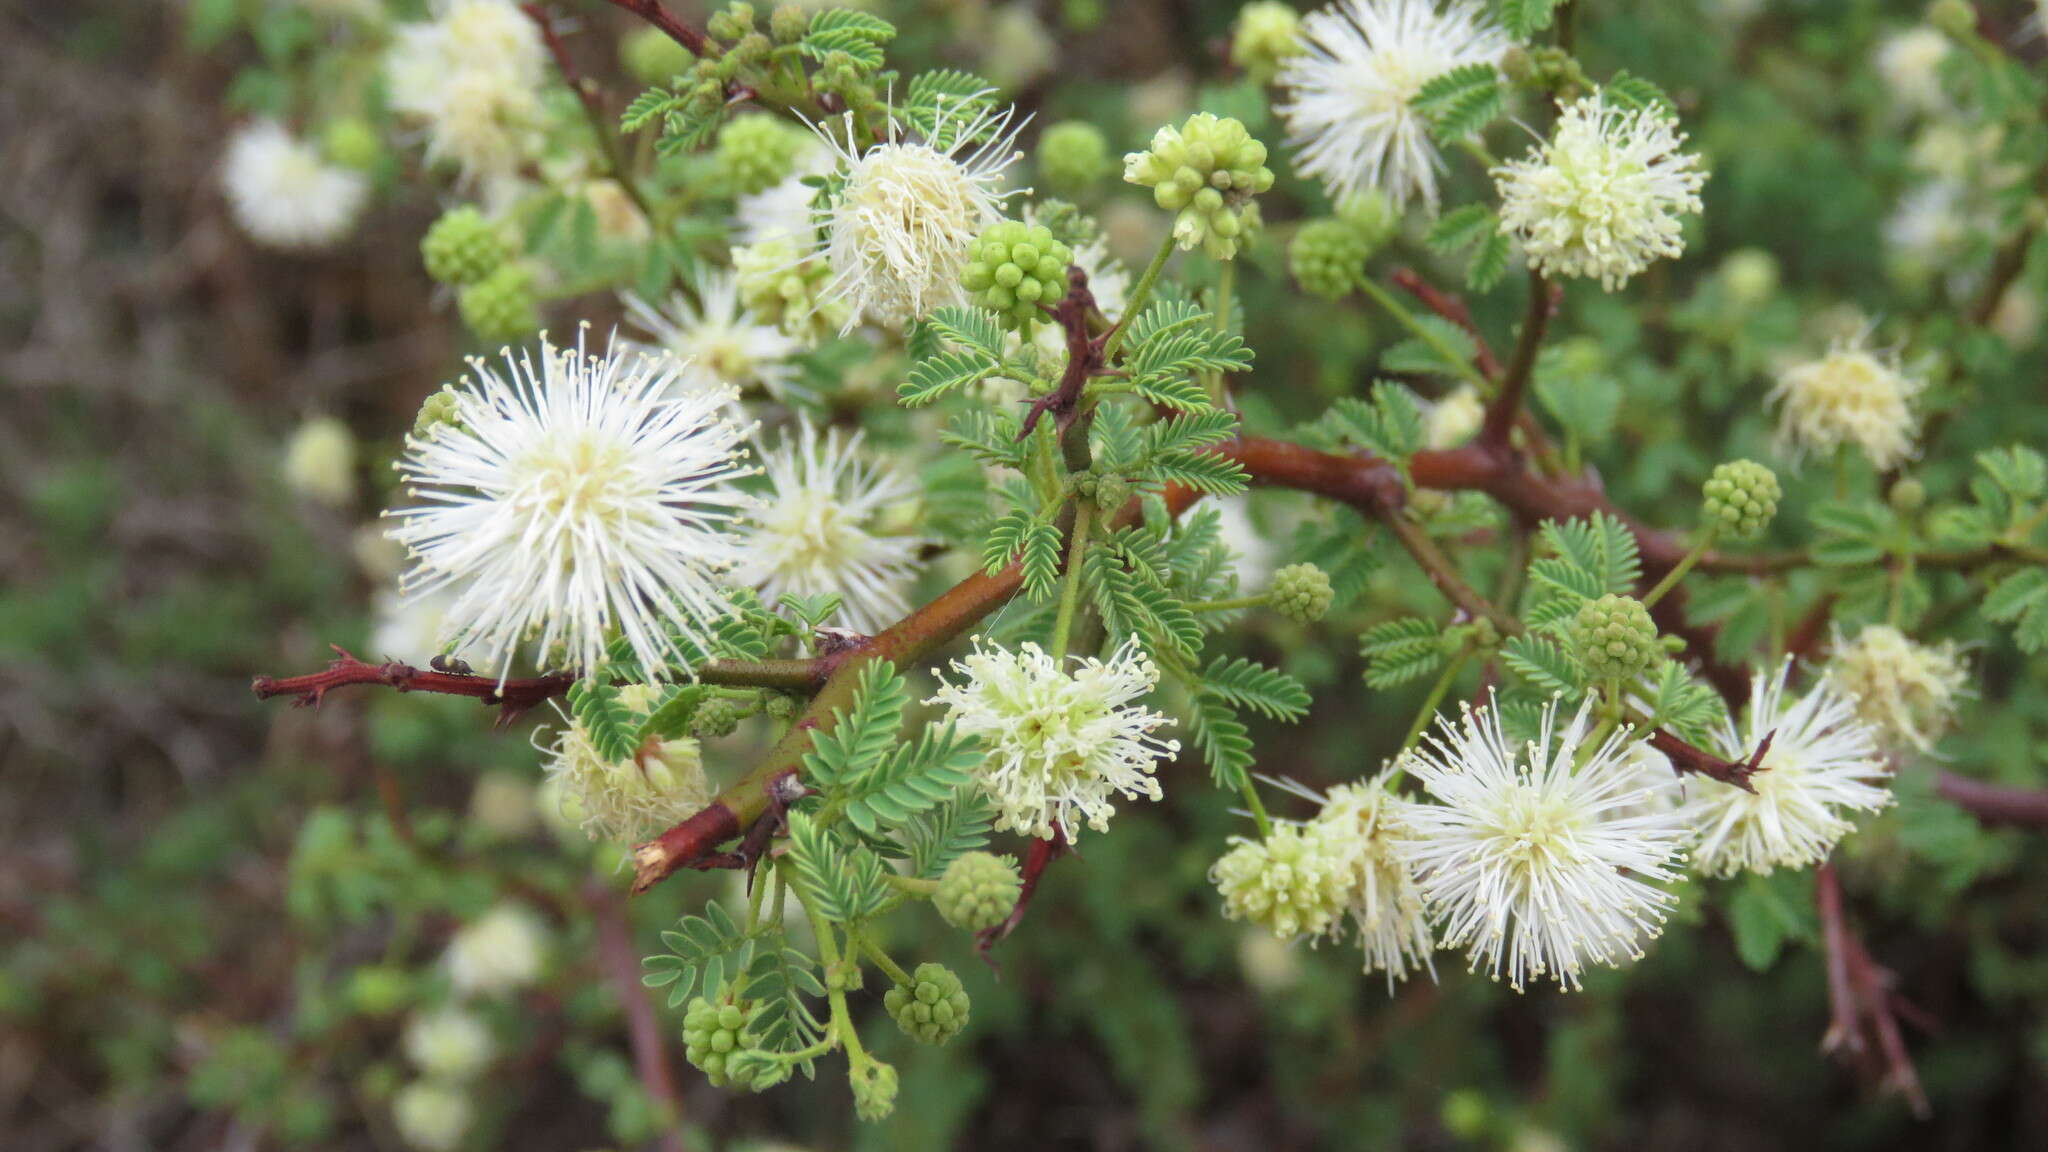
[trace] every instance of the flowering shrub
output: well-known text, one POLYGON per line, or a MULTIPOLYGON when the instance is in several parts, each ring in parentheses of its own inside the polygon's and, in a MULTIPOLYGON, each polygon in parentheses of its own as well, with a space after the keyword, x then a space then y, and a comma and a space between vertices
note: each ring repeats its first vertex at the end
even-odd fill
MULTIPOLYGON (((540 709, 534 772, 559 856, 601 847, 643 893, 688 870, 743 874, 741 900, 709 903, 638 947, 670 1047, 726 1092, 792 1092, 792 1080, 844 1079, 842 1106, 870 1122, 917 1105, 917 1082, 881 1055, 878 1020, 964 1064, 983 1019, 959 973, 924 956, 962 933, 985 958, 1032 930, 1039 882, 1186 795, 1214 791, 1234 823, 1204 827, 1205 910, 1283 944, 1348 950, 1360 984, 1396 997, 1482 973, 1519 994, 1576 993, 1717 920, 1752 968, 1806 943, 1829 1039, 1916 1107, 1926 1106, 1891 977, 1855 928, 1837 862, 1898 803, 1991 825, 2048 823, 2041 793, 1977 779, 1997 766, 1945 742, 2037 673, 2048 635, 2048 474, 2033 333, 2048 133, 2031 27, 1984 24, 1957 0, 1872 53, 1925 179, 1889 230, 1899 292, 1867 315, 1819 305, 1856 295, 1782 236, 1735 235, 1717 202, 1771 198, 1736 132, 1695 129, 1718 98, 1713 76, 1578 44, 1616 5, 1549 0, 1335 0, 1304 14, 1265 0, 1243 6, 1222 56, 1236 82, 1123 123, 1025 116, 1012 98, 1062 75, 1026 5, 991 19, 988 73, 907 64, 914 33, 865 7, 730 5, 699 22, 651 0, 611 0, 639 20, 608 73, 576 23, 606 6, 446 0, 396 16, 375 3, 301 5, 324 31, 277 80, 304 87, 237 131, 219 161, 228 210, 252 242, 297 253, 341 244, 408 181, 443 205, 419 237, 421 265, 484 354, 424 403, 396 458, 382 533, 406 552, 374 657, 255 683, 258 695, 314 703, 352 684, 476 698, 508 721, 540 709), (1306 308, 1370 347, 1292 355, 1283 314, 1306 308), (1313 748, 1286 729, 1323 708, 1346 732, 1313 748), (335 104, 315 95, 327 70, 378 78, 335 104)), ((530 909, 479 907, 448 944, 438 996, 401 996, 407 1082, 385 1094, 398 1134, 420 1149, 479 1141, 468 1088, 497 1056, 492 1012, 568 958, 530 909)), ((309 422, 287 456, 295 491, 343 507, 357 488, 346 428, 309 422)), ((348 907, 343 861, 374 855, 348 828, 309 823, 293 863, 309 906, 348 907)), ((1896 829, 1874 834, 1884 867, 1970 868, 1896 829)))

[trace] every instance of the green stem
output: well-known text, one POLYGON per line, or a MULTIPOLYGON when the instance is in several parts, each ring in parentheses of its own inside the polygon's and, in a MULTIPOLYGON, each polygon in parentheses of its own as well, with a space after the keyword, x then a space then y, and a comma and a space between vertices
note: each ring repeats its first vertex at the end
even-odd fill
POLYGON ((1652 607, 1684 577, 1712 547, 1717 532, 1711 527, 1701 533, 1697 544, 1641 599, 1645 608, 1652 607))
POLYGON ((1231 611, 1261 607, 1269 603, 1270 593, 1261 594, 1225 599, 1191 603, 1187 605, 1189 611, 1197 613, 1231 611))
POLYGON ((1084 496, 1075 501, 1076 512, 1068 555, 1066 571, 1052 639, 1052 655, 1055 663, 1062 663, 1066 655, 1078 604, 1083 561, 1091 532, 1094 512, 1094 501, 1084 496))
POLYGON ((1445 668, 1432 685, 1409 728, 1394 758, 1395 771, 1399 772, 1401 759, 1417 745, 1472 650, 1469 645, 1461 650, 1447 664, 1445 668))
POLYGON ((1109 363, 1120 346, 1131 322, 1142 310, 1175 246, 1174 239, 1170 231, 1130 295, 1122 315, 1115 328, 1108 337, 1104 347, 1103 360, 1105 364, 1109 363))
POLYGON ((859 949, 898 985, 909 986, 914 984, 912 978, 877 945, 863 934, 858 937, 859 949))
POLYGON ((1271 821, 1256 791, 1254 783, 1248 775, 1241 781, 1241 792, 1262 839, 1270 837, 1272 829, 1271 821))
POLYGON ((1485 396, 1491 396, 1495 390, 1493 382, 1480 373, 1476 367, 1443 340, 1439 334, 1422 324, 1414 314, 1385 288, 1370 278, 1360 280, 1360 286, 1370 298, 1413 335, 1427 345, 1485 396))
POLYGON ((812 927, 817 943, 820 963, 826 975, 830 1013, 827 1039, 835 1039, 846 1047, 850 1064, 865 1064, 868 1059, 859 1041, 846 1000, 840 950, 831 925, 812 905, 800 890, 795 893, 812 927))
MULTIPOLYGON (((1225 260, 1221 265, 1214 303, 1213 327, 1218 334, 1228 331, 1234 285, 1236 264, 1234 260, 1225 260)), ((1213 404, 1220 408, 1225 406, 1221 370, 1204 371, 1204 387, 1213 404)))
POLYGON ((905 876, 886 871, 881 874, 884 882, 900 891, 924 898, 928 898, 936 894, 940 886, 937 881, 915 877, 905 876))

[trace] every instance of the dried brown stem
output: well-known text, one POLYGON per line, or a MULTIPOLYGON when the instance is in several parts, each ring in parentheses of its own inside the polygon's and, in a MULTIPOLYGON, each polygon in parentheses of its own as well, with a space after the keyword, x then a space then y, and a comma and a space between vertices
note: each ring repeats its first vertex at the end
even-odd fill
POLYGON ((1895 992, 1896 976, 1875 961, 1863 943, 1848 927, 1839 878, 1832 864, 1822 864, 1815 870, 1816 900, 1826 954, 1831 1021, 1822 1043, 1823 1052, 1839 1052, 1865 1075, 1878 1079, 1882 1089, 1902 1095, 1917 1118, 1929 1115, 1929 1104, 1904 1041, 1898 1017, 1924 1019, 1924 1015, 1895 992))

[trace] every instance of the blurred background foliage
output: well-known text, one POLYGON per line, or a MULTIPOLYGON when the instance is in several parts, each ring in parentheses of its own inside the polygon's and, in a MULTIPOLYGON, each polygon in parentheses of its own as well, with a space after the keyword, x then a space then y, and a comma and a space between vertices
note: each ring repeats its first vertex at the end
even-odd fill
MULTIPOLYGON (((620 1003, 659 930, 708 899, 733 899, 730 877, 687 874, 626 906, 614 849, 556 837, 535 814, 535 719, 493 732, 472 702, 358 692, 312 713, 254 701, 249 676, 315 668, 332 642, 373 657, 379 570, 361 535, 391 484, 385 466, 423 397, 457 373, 466 338, 418 264, 417 241, 442 198, 395 168, 356 239, 318 258, 264 254, 233 231, 217 189, 215 160, 230 125, 281 100, 282 74, 317 34, 304 9, 280 0, 29 2, 0 10, 0 640, 0 1139, 7 1149, 393 1148, 405 1019, 448 996, 441 954, 454 928, 509 900, 546 922, 545 977, 483 1008, 494 1049, 464 1148, 646 1147, 662 1120, 635 1070, 620 1003), (340 417, 358 441, 354 489, 329 502, 298 495, 282 478, 284 444, 314 415, 340 417), (604 942, 625 917, 631 953, 604 942)), ((1055 869, 995 975, 931 918, 893 924, 967 979, 976 1021, 960 1043, 916 1051, 887 1027, 869 1033, 904 1076, 903 1104, 884 1126, 856 1126, 837 1084, 797 1084, 757 1098, 718 1093, 673 1059, 690 1138, 714 1147, 1969 1149, 2036 1146, 2048 1125, 2048 852, 2039 836, 1982 828, 1906 773, 1899 804, 1845 846, 1854 920, 1937 1030, 1909 1036, 1934 1112, 1920 1122, 1819 1055, 1828 1010, 1808 873, 1715 885, 1635 968, 1589 975, 1586 993, 1512 995, 1443 957, 1438 978, 1389 992, 1344 950, 1290 950, 1220 916, 1204 873, 1235 825, 1227 796, 1181 787, 1055 869)), ((1581 0, 1580 53, 1597 75, 1625 67, 1669 90, 1713 173, 1685 255, 1620 297, 1575 288, 1540 379, 1620 503, 1658 523, 1683 523, 1713 462, 1769 450, 1763 396, 1773 364, 1868 323, 1891 340, 1964 298, 1997 237, 1978 232, 1932 254, 1901 243, 1898 207, 1922 183, 1911 124, 1872 62, 1885 37, 1918 20, 1917 4, 1864 0, 1581 0), (1759 291, 1727 258, 1741 249, 1768 252, 1782 283, 1759 291)), ((1197 107, 1238 116, 1277 145, 1262 93, 1224 63, 1233 4, 1190 0, 894 1, 902 66, 951 63, 995 74, 1040 125, 1076 117, 1101 125, 1119 152, 1197 107)), ((1328 209, 1284 168, 1239 287, 1258 365, 1241 390, 1251 426, 1277 430, 1354 391, 1396 337, 1361 302, 1306 298, 1285 274, 1287 222, 1328 209)), ((1239 641, 1317 687, 1316 711, 1298 728, 1260 732, 1261 770, 1319 786, 1366 772, 1400 740, 1421 686, 1368 694, 1348 636, 1430 595, 1406 562, 1391 558, 1320 636, 1270 620, 1239 641)), ((2039 321, 2048 257, 2034 252, 1992 337, 1964 344, 1969 398, 1918 475, 1937 496, 1960 492, 1977 449, 2048 439, 2039 321)), ((1969 615, 1944 627, 1971 644, 1980 695, 1943 753, 1965 772, 2040 785, 2048 672, 1969 615)), ((1785 624, 1783 607, 1722 576, 1694 592, 1735 652, 1785 624)), ((1163 221, 1119 185, 1087 202, 1125 258, 1143 262, 1163 221)), ((1253 502, 1271 563, 1290 558, 1291 524, 1350 516, 1281 494, 1253 502)), ((605 77, 628 20, 600 4, 572 4, 576 46, 605 77)), ((1830 478, 1812 466, 1792 484, 1775 543, 1798 544, 1830 478)), ((1986 26, 2038 61, 2028 3, 1986 3, 1986 26)), ((1422 247, 1411 224, 1397 257, 1451 284, 1459 270, 1422 247)), ((1480 324, 1504 333, 1519 308, 1512 290, 1474 298, 1480 324)), ((549 313, 609 325, 617 306, 596 297, 549 313)), ((661 1032, 675 1048, 680 1014, 662 1008, 661 1032)), ((751 728, 718 754, 743 764, 751 728)))

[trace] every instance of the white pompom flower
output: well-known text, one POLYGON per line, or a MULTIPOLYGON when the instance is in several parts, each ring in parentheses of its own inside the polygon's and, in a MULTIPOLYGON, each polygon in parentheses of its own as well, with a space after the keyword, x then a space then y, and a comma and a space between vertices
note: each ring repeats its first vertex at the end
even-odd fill
POLYGON ((779 400, 788 392, 796 371, 790 359, 803 350, 801 343, 772 323, 764 323, 742 304, 735 276, 729 271, 710 271, 693 279, 690 293, 676 291, 662 308, 629 294, 623 297, 630 318, 654 346, 671 355, 678 364, 678 382, 687 391, 724 391, 728 385, 742 391, 758 389, 779 400))
POLYGON ((815 209, 816 245, 831 273, 822 293, 825 302, 841 301, 850 309, 843 331, 862 319, 896 332, 940 307, 957 304, 966 298, 961 275, 972 239, 1001 216, 1003 172, 1021 155, 1015 147, 1016 124, 1011 109, 986 108, 939 123, 931 141, 909 137, 893 118, 887 140, 862 148, 851 115, 814 126, 835 156, 838 191, 815 209))
POLYGON ((1302 174, 1320 179, 1333 201, 1367 190, 1378 189, 1398 206, 1419 202, 1433 210, 1438 200, 1438 171, 1444 166, 1425 117, 1410 103, 1427 82, 1457 67, 1496 63, 1511 43, 1474 0, 1340 0, 1305 17, 1300 28, 1301 52, 1284 61, 1277 83, 1290 94, 1278 107, 1302 174))
POLYGON ((1778 868, 1802 868, 1822 862, 1838 841, 1855 827, 1850 814, 1874 812, 1893 802, 1875 731, 1857 716, 1854 699, 1825 680, 1801 697, 1792 697, 1786 687, 1792 663, 1788 660, 1776 673, 1759 672, 1753 679, 1747 714, 1739 728, 1732 720, 1719 735, 1715 751, 1733 760, 1748 758, 1767 735, 1772 741, 1750 783, 1754 792, 1709 780, 1697 781, 1681 814, 1695 831, 1694 864, 1703 874, 1721 876, 1746 871, 1768 874, 1778 868))
POLYGON ((1501 230, 1519 242, 1533 265, 1547 275, 1596 278, 1611 292, 1659 258, 1674 258, 1683 251, 1681 216, 1702 210, 1699 193, 1706 178, 1696 155, 1679 151, 1685 139, 1675 118, 1657 107, 1618 109, 1596 93, 1565 108, 1550 137, 1522 159, 1496 166, 1492 171, 1501 200, 1501 230))
POLYGON ((1365 972, 1384 971, 1390 993, 1395 982, 1418 970, 1428 970, 1434 978, 1432 955, 1435 945, 1425 901, 1411 866, 1403 855, 1402 841, 1415 834, 1405 818, 1411 804, 1391 792, 1392 771, 1383 772, 1373 779, 1333 786, 1312 825, 1342 847, 1351 875, 1347 910, 1358 935, 1365 972))
POLYGON ((575 349, 557 349, 543 338, 539 356, 505 350, 503 375, 479 359, 455 397, 454 420, 409 438, 398 467, 416 504, 390 512, 390 536, 408 549, 414 562, 402 585, 409 596, 452 589, 443 642, 492 665, 506 677, 519 646, 533 640, 541 664, 588 672, 600 665, 612 634, 621 634, 649 675, 657 676, 683 653, 677 635, 702 648, 730 605, 722 590, 723 575, 740 557, 727 528, 747 498, 731 482, 745 474, 745 430, 721 414, 732 402, 730 390, 681 390, 675 364, 613 345, 603 356, 586 353, 581 335, 575 349))
POLYGON ((531 911, 510 903, 497 905, 456 932, 444 955, 444 963, 455 991, 464 995, 498 995, 512 992, 536 982, 545 964, 547 939, 544 927, 531 911))
POLYGON ((845 437, 836 427, 821 434, 806 418, 779 446, 761 455, 767 486, 746 512, 742 559, 734 575, 737 582, 757 590, 771 606, 784 596, 838 595, 842 604, 837 622, 861 632, 876 632, 908 613, 908 591, 916 578, 923 538, 891 527, 891 514, 910 508, 919 497, 918 485, 899 469, 863 457, 861 432, 845 437))
POLYGON ((1837 640, 1826 673, 1829 679, 1852 697, 1858 716, 1892 747, 1910 747, 1924 753, 1953 725, 1961 701, 1970 694, 1968 672, 1953 643, 1928 646, 1916 643, 1895 627, 1876 623, 1863 628, 1852 641, 1837 640))
POLYGON ((1626 729, 1610 734, 1599 745, 1588 745, 1591 701, 1560 729, 1555 701, 1544 708, 1538 739, 1520 748, 1510 746, 1495 708, 1465 709, 1462 724, 1441 720, 1439 731, 1406 758, 1403 766, 1429 791, 1430 802, 1404 805, 1402 817, 1411 833, 1397 842, 1447 947, 1467 947, 1472 965, 1521 991, 1531 978, 1549 978, 1575 991, 1587 964, 1617 966, 1641 957, 1645 941, 1658 935, 1675 897, 1656 882, 1675 880, 1687 830, 1674 811, 1644 810, 1647 790, 1626 729))
POLYGON ((328 163, 314 146, 297 138, 275 120, 259 120, 238 130, 228 145, 222 161, 221 179, 234 220, 241 229, 260 244, 281 249, 315 249, 333 245, 352 231, 368 200, 369 184, 363 174, 328 163))
POLYGON ((1939 112, 1951 104, 1943 87, 1941 71, 1952 50, 1951 41, 1945 33, 1931 26, 1921 25, 1890 34, 1880 43, 1874 56, 1875 70, 1884 82, 1884 90, 1903 112, 1939 112))
POLYGON ((426 127, 428 158, 453 163, 467 182, 486 184, 507 178, 537 147, 543 112, 539 94, 547 75, 546 50, 535 22, 509 0, 440 0, 432 20, 399 25, 384 61, 384 76, 392 110, 426 127))
POLYGON ((1179 743, 1152 735, 1171 718, 1134 703, 1156 687, 1160 671, 1131 639, 1106 660, 1079 658, 1071 672, 1032 642, 1013 649, 980 647, 951 666, 962 682, 941 681, 939 692, 925 703, 945 705, 958 732, 976 737, 986 754, 977 779, 997 811, 995 827, 1049 839, 1057 833, 1073 843, 1082 824, 1103 832, 1114 812, 1113 797, 1159 799, 1162 791, 1154 775, 1159 760, 1177 754, 1179 743))
POLYGON ((402 1040, 406 1055, 425 1075, 452 1080, 466 1079, 481 1071, 492 1057, 494 1046, 491 1035, 482 1018, 468 1009, 452 1005, 414 1016, 406 1024, 402 1040))
POLYGON ((1823 457, 1848 444, 1860 448, 1873 467, 1885 471, 1916 455, 1917 420, 1912 402, 1925 386, 1919 378, 1907 374, 1892 355, 1881 356, 1868 347, 1866 335, 1839 343, 1820 359, 1799 364, 1781 373, 1769 398, 1780 405, 1778 437, 1796 457, 1810 452, 1823 457))

